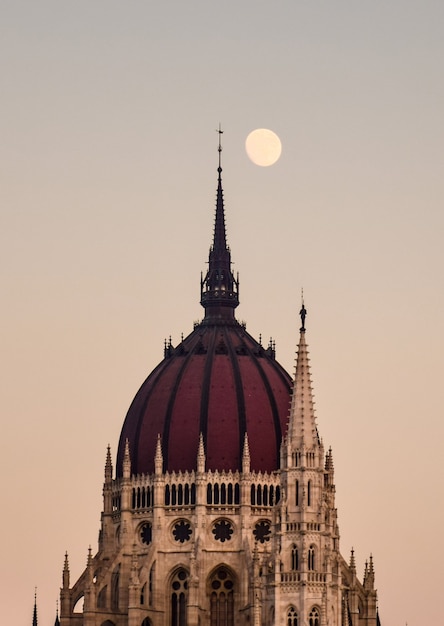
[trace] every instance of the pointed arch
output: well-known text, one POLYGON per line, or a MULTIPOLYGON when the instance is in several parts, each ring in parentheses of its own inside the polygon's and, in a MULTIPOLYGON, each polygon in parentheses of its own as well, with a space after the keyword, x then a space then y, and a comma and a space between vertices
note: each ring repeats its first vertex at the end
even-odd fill
POLYGON ((286 626, 299 626, 299 622, 297 610, 292 606, 291 605, 287 611, 286 622, 286 626))
POLYGON ((234 616, 235 612, 234 602, 236 586, 236 580, 232 571, 224 565, 220 565, 209 575, 207 586, 210 599, 210 626, 235 626, 234 616))
POLYGON ((141 626, 152 626, 152 624, 151 620, 147 617, 146 617, 141 624, 141 626))
POLYGON ((314 545, 313 544, 309 546, 308 555, 308 570, 312 571, 316 569, 316 549, 314 545))
POLYGON ((111 610, 119 610, 119 597, 120 575, 120 563, 114 570, 111 577, 111 610))
POLYGON ((182 567, 180 567, 173 573, 170 584, 170 626, 187 626, 188 585, 188 580, 189 576, 187 571, 182 567))
POLYGON ((291 570, 296 571, 300 570, 299 569, 299 558, 298 547, 294 544, 292 545, 291 554, 291 570))
POLYGON ((106 608, 107 604, 107 585, 105 585, 100 591, 98 594, 97 599, 97 608, 106 608))
POLYGON ((320 617, 320 613, 319 608, 315 606, 311 610, 309 614, 309 626, 321 626, 320 617))
POLYGON ((74 602, 73 613, 83 613, 84 597, 83 593, 81 593, 74 602))

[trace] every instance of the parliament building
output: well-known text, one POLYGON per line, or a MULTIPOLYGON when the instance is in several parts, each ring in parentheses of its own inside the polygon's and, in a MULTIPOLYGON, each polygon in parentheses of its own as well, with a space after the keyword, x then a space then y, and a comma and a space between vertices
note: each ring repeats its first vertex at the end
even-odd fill
POLYGON ((60 626, 379 626, 373 561, 370 555, 362 578, 358 578, 353 551, 346 560, 341 553, 335 496, 334 462, 331 449, 325 449, 316 424, 307 344, 306 309, 302 306, 295 374, 293 379, 276 360, 274 343, 266 345, 252 337, 234 315, 239 302, 239 280, 232 270, 230 249, 226 239, 220 144, 214 231, 207 272, 200 277, 203 318, 177 346, 166 341, 163 359, 140 387, 125 417, 115 460, 108 447, 104 472, 103 506, 97 551, 89 551, 86 567, 78 580, 71 580, 68 554, 65 558, 60 604, 60 626))

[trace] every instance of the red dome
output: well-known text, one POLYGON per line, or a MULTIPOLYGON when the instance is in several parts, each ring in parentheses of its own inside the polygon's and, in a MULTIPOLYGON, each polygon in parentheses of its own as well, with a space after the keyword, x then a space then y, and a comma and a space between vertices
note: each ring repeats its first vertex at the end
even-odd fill
POLYGON ((154 460, 157 438, 161 437, 164 471, 183 471, 196 469, 199 438, 203 435, 206 458, 206 470, 240 470, 244 440, 247 432, 252 470, 270 472, 279 468, 279 445, 286 431, 291 389, 291 378, 275 359, 273 347, 265 349, 247 333, 244 327, 235 320, 234 311, 238 304, 238 280, 231 271, 231 255, 226 241, 220 159, 213 245, 210 250, 208 271, 201 281, 201 303, 205 309, 205 319, 175 348, 168 346, 165 351, 165 358, 143 383, 128 412, 120 437, 116 472, 121 476, 125 442, 129 441, 132 473, 154 473, 154 460))
POLYGON ((252 470, 269 472, 278 469, 280 443, 287 426, 291 382, 291 378, 275 359, 272 348, 265 349, 249 335, 243 327, 234 320, 230 323, 209 323, 206 319, 176 348, 167 349, 165 358, 143 383, 128 412, 120 438, 117 468, 121 472, 125 440, 129 439, 132 473, 153 473, 157 435, 161 436, 164 467, 167 471, 192 470, 196 468, 199 436, 203 434, 206 457, 206 469, 219 470, 240 470, 244 437, 248 433, 252 470))

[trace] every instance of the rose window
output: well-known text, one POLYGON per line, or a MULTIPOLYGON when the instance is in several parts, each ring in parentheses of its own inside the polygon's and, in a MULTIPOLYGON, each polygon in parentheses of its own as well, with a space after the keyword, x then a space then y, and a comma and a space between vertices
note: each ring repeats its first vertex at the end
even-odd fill
POLYGON ((179 542, 182 543, 189 540, 192 533, 190 523, 182 520, 174 525, 173 532, 174 539, 179 542))
POLYGON ((266 521, 261 521, 255 525, 255 529, 253 531, 256 541, 263 543, 270 540, 271 534, 270 523, 266 521))
POLYGON ((147 523, 146 523, 141 526, 140 531, 140 538, 141 542, 148 545, 151 543, 152 539, 152 528, 151 524, 147 523))
POLYGON ((232 525, 229 521, 225 520, 219 520, 214 526, 212 532, 216 540, 223 542, 230 540, 232 535, 234 531, 233 530, 232 525))

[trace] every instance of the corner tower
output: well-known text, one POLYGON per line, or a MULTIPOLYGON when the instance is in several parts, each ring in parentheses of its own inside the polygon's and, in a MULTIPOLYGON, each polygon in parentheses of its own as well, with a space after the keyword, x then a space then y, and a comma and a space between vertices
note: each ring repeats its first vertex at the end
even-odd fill
POLYGON ((111 450, 106 450, 101 527, 97 553, 87 552, 85 571, 71 587, 67 555, 64 562, 60 626, 335 626, 377 626, 373 560, 367 567, 364 582, 359 583, 353 563, 347 564, 340 554, 331 449, 325 454, 315 421, 305 330, 306 307, 302 306, 300 337, 294 382, 276 360, 273 343, 264 349, 234 317, 239 301, 239 282, 231 270, 231 253, 227 244, 222 184, 221 147, 220 142, 214 231, 207 272, 201 279, 201 301, 205 317, 179 345, 166 344, 163 359, 145 380, 130 407, 121 432, 114 477, 111 450))

